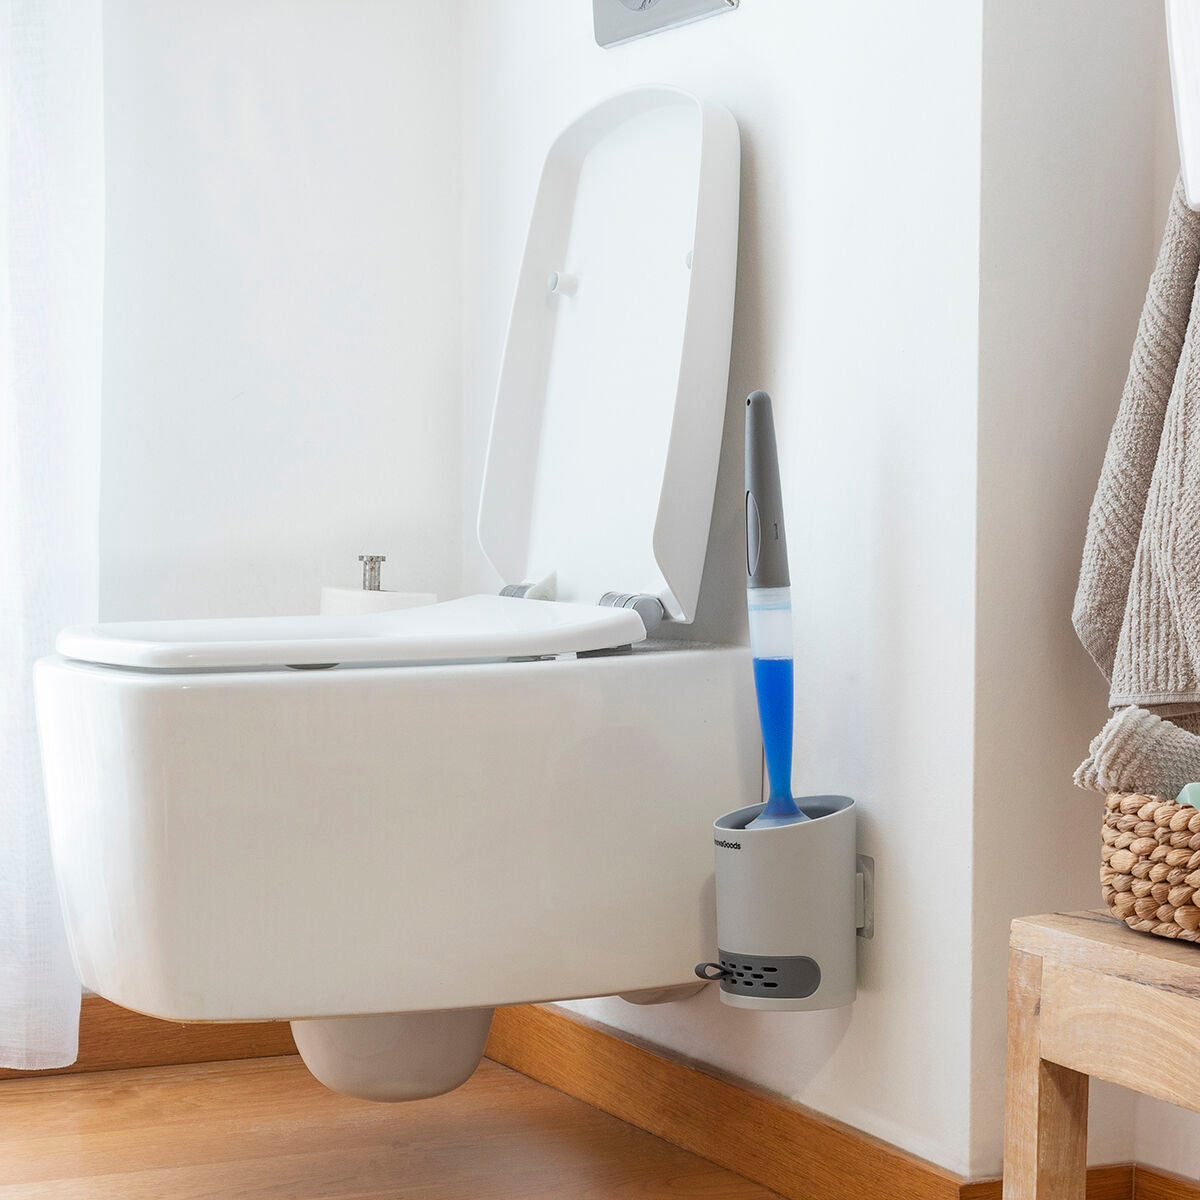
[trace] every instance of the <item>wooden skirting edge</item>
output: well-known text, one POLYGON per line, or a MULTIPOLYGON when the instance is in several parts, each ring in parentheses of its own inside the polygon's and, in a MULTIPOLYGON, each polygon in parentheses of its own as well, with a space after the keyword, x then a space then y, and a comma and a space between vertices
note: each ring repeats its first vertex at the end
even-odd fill
MULTIPOLYGON (((625 1040, 585 1020, 550 1007, 520 1006, 498 1009, 486 1051, 490 1058, 769 1188, 790 1200, 1001 1200, 1000 1180, 968 1181, 866 1134, 739 1082, 724 1079, 625 1040)), ((136 1014, 94 995, 82 1002, 79 1061, 58 1071, 33 1073, 0 1069, 0 1078, 147 1067, 283 1055, 297 1052, 287 1023, 179 1024, 136 1014)), ((1087 1200, 1200 1200, 1200 1185, 1139 1165, 1093 1167, 1088 1174, 1087 1200)))
POLYGON ((880 1141, 767 1094, 711 1075, 623 1040, 594 1025, 547 1008, 526 1006, 498 1010, 486 1052, 491 1058, 794 1200, 959 1200, 962 1180, 956 1175, 880 1141))
MULTIPOLYGON (((969 1181, 857 1130, 739 1082, 730 1081, 627 1041, 591 1022, 549 1007, 522 1006, 497 1010, 487 1049, 490 1058, 794 1200, 1002 1200, 1001 1180, 969 1181)), ((1145 1168, 1124 1164, 1089 1169, 1086 1200, 1200 1200, 1198 1185, 1145 1168)))
POLYGON ((1138 1165, 1134 1169, 1134 1200, 1200 1200, 1200 1184, 1169 1173, 1138 1165))
POLYGON ((0 1078, 134 1068, 283 1055, 297 1053, 288 1022, 178 1024, 138 1014, 96 996, 84 996, 81 1007, 78 1061, 71 1066, 56 1071, 28 1072, 0 1069, 0 1078))
MULTIPOLYGON (((1088 1169, 1086 1200, 1135 1200, 1135 1167, 1131 1164, 1114 1165, 1092 1167, 1088 1169)), ((961 1200, 1002 1200, 1002 1185, 1000 1179, 983 1181, 964 1182, 960 1190, 961 1200)), ((1170 1200, 1191 1200, 1190 1193, 1171 1193, 1170 1200)), ((1157 1200, 1169 1200, 1164 1194, 1157 1200)))

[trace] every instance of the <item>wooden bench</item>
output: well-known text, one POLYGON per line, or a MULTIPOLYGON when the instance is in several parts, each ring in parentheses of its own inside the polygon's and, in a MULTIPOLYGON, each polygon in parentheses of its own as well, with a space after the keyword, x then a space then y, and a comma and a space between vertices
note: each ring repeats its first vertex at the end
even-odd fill
POLYGON ((1003 1200, 1085 1200, 1088 1080, 1091 1075, 1200 1112, 1200 946, 1137 933, 1103 911, 1092 911, 1023 918, 1013 922, 1010 943, 1003 1200))

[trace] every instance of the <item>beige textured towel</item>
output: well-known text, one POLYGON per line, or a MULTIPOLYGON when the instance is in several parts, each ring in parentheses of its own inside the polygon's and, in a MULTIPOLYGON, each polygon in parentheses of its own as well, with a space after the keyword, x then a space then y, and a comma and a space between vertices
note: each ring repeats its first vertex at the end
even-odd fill
POLYGON ((1144 709, 1130 706, 1117 712, 1091 744, 1089 757, 1076 772, 1075 783, 1080 787, 1102 792, 1131 791, 1162 796, 1173 801, 1186 783, 1200 780, 1200 738, 1144 709))
POLYGON ((1200 710, 1200 358, 1193 343, 1200 335, 1197 276, 1200 265, 1200 216, 1187 208, 1181 184, 1176 183, 1163 242, 1145 302, 1126 384, 1091 511, 1073 618, 1080 639, 1111 684, 1110 706, 1138 705, 1164 714, 1200 710))
POLYGON ((1118 415, 1111 435, 1090 516, 1073 620, 1080 639, 1110 683, 1109 705, 1118 711, 1092 743, 1090 755, 1075 774, 1078 785, 1099 790, 1144 791, 1173 798, 1184 783, 1200 780, 1200 530, 1200 286, 1200 216, 1187 208, 1181 183, 1176 183, 1160 253, 1146 298, 1118 415))

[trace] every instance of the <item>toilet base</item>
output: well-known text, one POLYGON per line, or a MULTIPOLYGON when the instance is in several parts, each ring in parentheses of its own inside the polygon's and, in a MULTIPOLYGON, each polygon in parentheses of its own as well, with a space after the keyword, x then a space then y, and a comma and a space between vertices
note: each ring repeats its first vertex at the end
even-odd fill
POLYGON ((329 1089, 360 1099, 384 1102, 396 1102, 429 1098, 451 1091, 466 1081, 478 1066, 486 1045, 494 1009, 482 1008, 414 1014, 386 1014, 340 1018, 293 1020, 290 1025, 299 1053, 310 1072, 329 1089))

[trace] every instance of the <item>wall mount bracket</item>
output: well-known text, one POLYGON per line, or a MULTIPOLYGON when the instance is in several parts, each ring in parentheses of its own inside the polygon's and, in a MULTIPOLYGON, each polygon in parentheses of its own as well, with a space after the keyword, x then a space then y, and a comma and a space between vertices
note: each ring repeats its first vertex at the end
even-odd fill
POLYGON ((874 935, 875 865, 873 857, 859 854, 856 857, 856 916, 857 936, 865 940, 871 940, 874 935))
POLYGON ((597 44, 604 48, 610 48, 633 40, 736 9, 741 0, 593 0, 594 31, 597 44))

